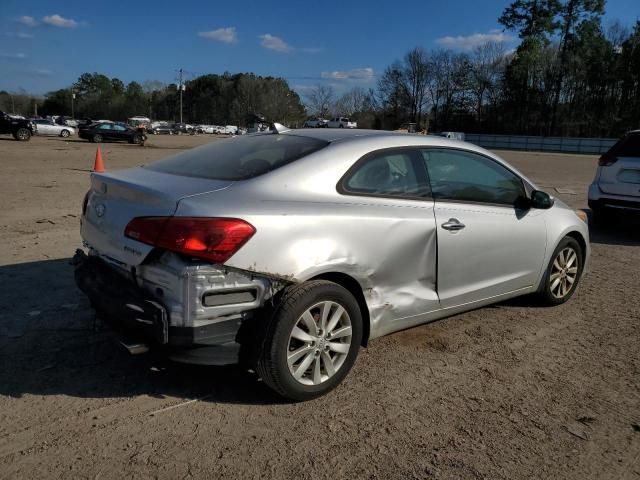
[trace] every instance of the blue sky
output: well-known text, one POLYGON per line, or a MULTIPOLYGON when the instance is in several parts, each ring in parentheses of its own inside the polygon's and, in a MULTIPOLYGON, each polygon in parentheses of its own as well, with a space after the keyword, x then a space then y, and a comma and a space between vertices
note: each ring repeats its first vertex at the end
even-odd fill
MULTIPOLYGON (((266 1, 223 2, 203 1, 140 2, 120 1, 113 2, 32 0, 28 1, 0 0, 0 89, 41 93, 68 86, 83 72, 99 72, 125 81, 159 80, 167 83, 175 81, 177 68, 184 67, 188 78, 204 73, 253 72, 261 75, 284 76, 299 93, 319 83, 331 85, 338 91, 357 85, 372 86, 384 68, 411 48, 418 45, 430 48, 441 46, 462 50, 486 39, 503 39, 514 44, 513 34, 501 31, 496 21, 509 0, 475 0, 406 2, 345 1, 266 1)), ((630 26, 640 17, 640 0, 608 0, 605 24, 616 19, 630 26)))

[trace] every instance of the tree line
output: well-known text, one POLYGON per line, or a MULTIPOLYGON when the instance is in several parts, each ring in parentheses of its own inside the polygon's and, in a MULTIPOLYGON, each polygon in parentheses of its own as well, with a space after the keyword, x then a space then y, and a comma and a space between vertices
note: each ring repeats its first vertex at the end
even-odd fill
POLYGON ((606 28, 602 26, 605 0, 516 0, 506 8, 498 20, 506 30, 516 32, 521 42, 514 51, 508 51, 504 44, 491 42, 478 46, 470 53, 457 53, 445 50, 427 51, 420 47, 413 48, 400 60, 387 67, 378 81, 376 96, 381 116, 378 121, 386 128, 394 128, 406 121, 412 121, 435 130, 457 130, 465 132, 573 136, 617 136, 630 129, 640 127, 640 20, 630 30, 617 22, 606 28))
MULTIPOLYGON (((302 125, 305 117, 304 106, 298 94, 292 90, 283 78, 263 77, 248 73, 233 74, 225 73, 203 75, 185 82, 182 98, 183 122, 196 124, 245 125, 249 116, 257 113, 290 125, 302 125)), ((135 115, 177 122, 180 117, 180 88, 178 84, 166 84, 156 81, 139 82, 133 81, 125 85, 121 80, 98 73, 83 73, 70 88, 62 89, 48 93, 38 106, 38 114, 43 115, 65 115, 80 118, 123 120, 135 115)), ((31 99, 21 111, 30 114, 34 111, 33 105, 38 99, 31 99)), ((0 91, 0 102, 4 102, 0 91)))
POLYGON ((511 51, 504 43, 489 42, 475 47, 470 53, 439 49, 429 51, 418 46, 387 67, 379 78, 375 89, 356 88, 338 97, 330 87, 318 86, 308 94, 307 104, 311 113, 322 116, 334 112, 352 116, 361 127, 395 129, 408 121, 433 131, 457 131, 480 133, 615 137, 632 128, 640 128, 640 20, 630 29, 617 22, 605 28, 602 23, 605 0, 516 0, 506 8, 498 21, 507 30, 518 34, 521 43, 511 51))

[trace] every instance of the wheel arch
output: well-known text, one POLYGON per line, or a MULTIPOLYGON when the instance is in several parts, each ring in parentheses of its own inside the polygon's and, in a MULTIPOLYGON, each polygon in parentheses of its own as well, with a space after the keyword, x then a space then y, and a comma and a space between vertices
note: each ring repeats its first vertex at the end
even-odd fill
POLYGON ((570 237, 577 241, 581 248, 581 254, 582 264, 585 265, 586 263, 587 251, 587 247, 586 240, 582 234, 577 231, 573 230, 566 233, 565 237, 570 237))
POLYGON ((362 288, 358 281, 350 275, 340 272, 326 272, 308 279, 308 281, 313 280, 326 280, 337 284, 348 290, 354 297, 358 303, 362 315, 363 325, 362 346, 366 347, 367 346, 370 333, 370 314, 362 288))

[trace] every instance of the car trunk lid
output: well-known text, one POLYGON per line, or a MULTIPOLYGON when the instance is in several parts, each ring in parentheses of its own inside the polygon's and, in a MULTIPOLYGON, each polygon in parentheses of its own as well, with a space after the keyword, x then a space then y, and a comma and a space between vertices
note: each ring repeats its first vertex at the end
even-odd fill
POLYGON ((159 172, 143 168, 136 168, 112 173, 94 173, 91 177, 91 185, 81 223, 81 233, 83 240, 100 254, 125 266, 134 266, 140 264, 154 247, 123 236, 125 227, 134 217, 161 216, 170 216, 174 214, 181 199, 195 195, 223 190, 231 185, 232 181, 188 177, 159 172))

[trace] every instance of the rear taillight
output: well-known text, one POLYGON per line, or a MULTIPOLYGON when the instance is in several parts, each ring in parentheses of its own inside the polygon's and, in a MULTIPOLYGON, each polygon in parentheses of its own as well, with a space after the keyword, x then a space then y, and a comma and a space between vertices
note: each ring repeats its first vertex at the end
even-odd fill
POLYGON ((617 161, 617 157, 616 156, 609 153, 604 153, 599 159, 598 165, 601 166, 609 166, 616 162, 617 161))
POLYGON ((254 234, 256 230, 253 226, 243 220, 230 218, 176 217, 139 217, 133 219, 125 228, 125 236, 150 245, 194 257, 202 258, 215 263, 224 263, 242 247, 254 234))

